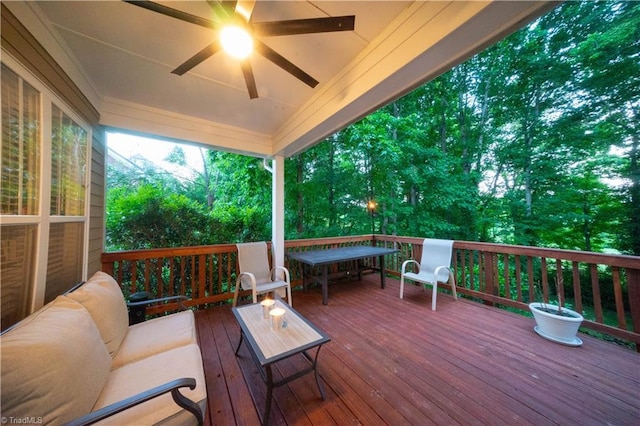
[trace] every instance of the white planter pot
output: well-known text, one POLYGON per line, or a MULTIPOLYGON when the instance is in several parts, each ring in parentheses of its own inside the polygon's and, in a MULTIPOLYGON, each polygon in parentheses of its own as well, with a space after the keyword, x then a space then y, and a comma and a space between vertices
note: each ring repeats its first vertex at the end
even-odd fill
POLYGON ((545 306, 548 308, 557 309, 557 306, 535 302, 528 305, 535 319, 537 326, 533 328, 539 335, 551 341, 571 346, 578 346, 582 345, 582 340, 576 336, 579 327, 584 319, 582 315, 569 309, 562 308, 563 312, 568 312, 573 316, 560 316, 543 310, 545 306))

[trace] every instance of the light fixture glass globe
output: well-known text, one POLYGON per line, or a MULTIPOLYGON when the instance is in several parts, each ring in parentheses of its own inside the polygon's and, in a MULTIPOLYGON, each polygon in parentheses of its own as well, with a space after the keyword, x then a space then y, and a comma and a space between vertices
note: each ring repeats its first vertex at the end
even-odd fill
POLYGON ((220 33, 220 39, 223 49, 230 55, 240 59, 244 59, 250 55, 253 49, 253 39, 245 29, 238 26, 233 25, 231 26, 227 26, 222 29, 220 33))

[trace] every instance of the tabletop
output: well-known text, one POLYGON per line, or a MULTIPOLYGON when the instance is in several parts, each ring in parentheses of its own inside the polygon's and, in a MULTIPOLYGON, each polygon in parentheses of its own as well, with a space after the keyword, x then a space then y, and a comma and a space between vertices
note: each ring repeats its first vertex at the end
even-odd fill
POLYGON ((261 365, 266 365, 330 341, 328 336, 287 304, 277 299, 274 305, 285 310, 285 327, 276 331, 271 329, 271 319, 263 319, 262 307, 260 303, 231 308, 261 365))
POLYGON ((367 246, 352 246, 348 247, 344 247, 300 252, 293 252, 285 254, 290 258, 313 266, 361 259, 368 257, 381 256, 398 252, 400 250, 387 248, 367 246))

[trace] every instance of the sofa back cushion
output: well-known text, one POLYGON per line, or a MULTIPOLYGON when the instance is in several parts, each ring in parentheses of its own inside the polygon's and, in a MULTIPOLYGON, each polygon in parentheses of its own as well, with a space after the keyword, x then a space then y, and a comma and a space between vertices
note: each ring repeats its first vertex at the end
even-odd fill
POLYGON ((23 321, 0 337, 1 355, 1 406, 3 418, 40 418, 45 424, 62 424, 91 411, 107 380, 111 365, 111 358, 96 326, 87 310, 80 304, 63 296, 59 297, 23 321))
POLYGON ((127 332, 129 323, 127 307, 121 290, 118 284, 113 277, 108 274, 98 271, 89 280, 76 290, 68 294, 68 297, 82 304, 90 314, 96 324, 111 356, 115 356, 127 332))

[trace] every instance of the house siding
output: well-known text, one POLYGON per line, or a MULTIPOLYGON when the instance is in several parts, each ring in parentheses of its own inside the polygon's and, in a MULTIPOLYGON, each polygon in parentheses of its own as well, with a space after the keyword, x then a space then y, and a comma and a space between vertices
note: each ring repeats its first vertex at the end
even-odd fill
POLYGON ((106 201, 106 171, 105 164, 106 152, 105 133, 103 127, 95 127, 93 133, 91 164, 90 205, 89 218, 90 222, 89 227, 89 237, 87 267, 87 272, 89 276, 101 269, 101 257, 104 247, 105 199, 106 201))

